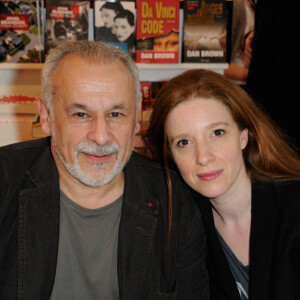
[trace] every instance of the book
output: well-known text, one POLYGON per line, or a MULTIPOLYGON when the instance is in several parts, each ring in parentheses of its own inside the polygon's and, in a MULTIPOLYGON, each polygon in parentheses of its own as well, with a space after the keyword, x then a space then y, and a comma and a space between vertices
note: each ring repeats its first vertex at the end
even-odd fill
POLYGON ((0 99, 0 118, 4 114, 14 114, 12 115, 22 114, 37 115, 38 111, 36 101, 37 103, 37 99, 38 98, 29 96, 23 95, 16 95, 12 96, 2 96, 0 99))
POLYGON ((46 51, 48 53, 50 49, 55 47, 61 43, 65 41, 80 40, 88 40, 89 26, 89 15, 90 1, 71 1, 65 0, 61 1, 55 0, 50 0, 46 2, 46 51))
POLYGON ((0 99, 0 146, 8 144, 32 139, 32 123, 36 120, 38 113, 36 102, 37 99, 34 97, 20 95, 16 96, 5 96, 0 99))
POLYGON ((167 81, 140 81, 140 86, 142 98, 141 116, 139 119, 139 131, 135 137, 134 150, 146 156, 148 149, 145 145, 141 137, 141 132, 148 128, 150 118, 152 113, 153 107, 155 100, 157 94, 167 81))
POLYGON ((140 84, 142 98, 141 117, 141 130, 144 130, 147 126, 151 116, 154 102, 155 102, 156 96, 160 89, 164 86, 167 81, 141 81, 140 84))
POLYGON ((48 136, 50 136, 44 132, 41 126, 41 124, 38 116, 37 119, 37 120, 32 123, 32 138, 40 138, 48 136))
POLYGON ((44 0, 34 1, 6 1, 0 0, 0 63, 39 63, 44 61, 44 40, 43 17, 44 0))
POLYGON ((227 0, 185 0, 184 3, 183 39, 183 51, 182 60, 186 63, 226 63, 228 60, 228 49, 229 45, 228 40, 230 36, 231 28, 229 28, 231 23, 230 14, 230 5, 227 5, 227 0))
POLYGON ((136 10, 134 1, 118 1, 114 2, 108 1, 94 1, 94 40, 98 41, 118 47, 126 53, 130 54, 133 59, 135 56, 135 22, 136 10))
POLYGON ((179 13, 180 9, 180 0, 137 0, 136 43, 136 63, 178 63, 179 59, 180 37, 179 39, 180 25, 179 13))

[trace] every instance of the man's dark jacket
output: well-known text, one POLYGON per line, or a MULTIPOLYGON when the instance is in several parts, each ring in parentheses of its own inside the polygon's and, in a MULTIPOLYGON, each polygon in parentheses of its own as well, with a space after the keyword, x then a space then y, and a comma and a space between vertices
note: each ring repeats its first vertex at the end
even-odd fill
MULTIPOLYGON (((252 188, 252 219, 250 239, 249 296, 249 300, 300 300, 300 183, 285 183, 281 184, 265 183, 258 181, 253 181, 252 188)), ((207 267, 209 272, 211 297, 212 300, 240 300, 238 290, 220 243, 214 224, 212 212, 212 207, 209 200, 195 193, 194 195, 202 214, 207 236, 207 267)))
MULTIPOLYGON (((208 299, 208 277, 205 267, 205 235, 201 217, 188 190, 183 186, 178 178, 172 172, 173 206, 172 231, 168 242, 168 202, 164 171, 158 166, 134 152, 124 170, 125 176, 125 184, 119 234, 118 257, 118 274, 120 298, 125 300, 138 299, 208 299)), ((41 300, 50 298, 55 278, 59 236, 60 194, 58 173, 51 152, 49 138, 11 145, 0 148, 0 299, 6 300, 15 299, 41 300)))

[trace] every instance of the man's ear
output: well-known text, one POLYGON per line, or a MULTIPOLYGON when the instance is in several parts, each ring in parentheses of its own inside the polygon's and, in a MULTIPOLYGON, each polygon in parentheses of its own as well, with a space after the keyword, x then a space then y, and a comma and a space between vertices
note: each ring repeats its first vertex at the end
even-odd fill
POLYGON ((50 119, 50 114, 42 99, 38 98, 37 100, 37 104, 40 117, 40 121, 42 129, 45 133, 49 135, 51 134, 50 119))
POLYGON ((139 133, 140 129, 140 122, 139 122, 141 118, 141 113, 142 113, 141 109, 142 105, 142 94, 141 92, 140 97, 138 104, 137 110, 136 125, 135 134, 139 133))
POLYGON ((135 134, 138 134, 140 132, 141 126, 139 122, 137 121, 136 123, 135 134))

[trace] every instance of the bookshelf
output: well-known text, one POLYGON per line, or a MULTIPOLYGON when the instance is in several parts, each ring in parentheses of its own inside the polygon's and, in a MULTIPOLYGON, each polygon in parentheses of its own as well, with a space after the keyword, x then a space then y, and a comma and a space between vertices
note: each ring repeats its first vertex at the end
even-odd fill
MULTIPOLYGON (((23 95, 38 97, 42 94, 40 92, 41 76, 41 71, 43 67, 43 63, 34 63, 22 64, 16 63, 14 64, 4 63, 0 65, 0 97, 4 96, 23 95)), ((228 66, 227 64, 193 64, 184 63, 180 64, 137 64, 140 72, 140 81, 164 81, 185 71, 191 69, 199 68, 202 69, 210 69, 222 74, 223 72, 228 66)), ((21 140, 25 140, 28 139, 21 136, 21 130, 18 130, 18 137, 8 133, 4 136, 4 132, 0 137, 0 146, 17 142, 21 140)), ((17 123, 15 126, 19 126, 17 123)))
POLYGON ((210 64, 183 63, 179 64, 137 64, 140 71, 140 81, 162 81, 167 80, 187 70, 192 69, 210 69, 222 74, 224 73, 224 69, 228 68, 228 64, 210 64))
MULTIPOLYGON (((42 63, 14 64, 4 63, 0 65, 0 76, 1 80, 0 85, 0 96, 7 95, 12 95, 25 94, 31 96, 40 96, 40 87, 42 63)), ((205 69, 210 69, 222 74, 224 69, 228 68, 228 64, 200 64, 183 63, 179 64, 137 64, 140 71, 140 77, 141 81, 162 81, 167 80, 187 70, 196 68, 205 69)))
POLYGON ((0 76, 1 80, 0 83, 0 97, 5 96, 17 95, 40 96, 41 69, 43 64, 10 64, 2 63, 0 66, 0 76))

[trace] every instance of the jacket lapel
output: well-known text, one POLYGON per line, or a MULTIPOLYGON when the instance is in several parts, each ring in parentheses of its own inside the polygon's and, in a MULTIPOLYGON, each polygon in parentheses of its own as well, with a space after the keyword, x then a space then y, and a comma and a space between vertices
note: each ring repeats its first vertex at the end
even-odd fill
POLYGON ((20 299, 49 299, 53 285, 55 276, 59 231, 59 184, 57 171, 49 147, 40 156, 28 174, 35 187, 20 191, 19 196, 19 236, 18 240, 19 246, 19 293, 20 299))
MULTIPOLYGON (((268 184, 257 181, 252 181, 252 218, 251 225, 250 248, 249 295, 250 299, 266 299, 267 295, 265 293, 270 277, 273 248, 272 248, 275 231, 274 229, 275 219, 276 218, 274 200, 276 196, 274 190, 268 184)), ((210 276, 212 287, 215 285, 222 289, 223 299, 240 299, 234 280, 224 255, 216 233, 210 204, 208 200, 200 197, 198 194, 194 193, 194 196, 202 214, 207 235, 207 240, 208 256, 207 261, 208 267, 211 271, 210 276)), ((215 292, 212 289, 212 294, 215 292)))
POLYGON ((124 170, 125 174, 125 186, 119 235, 118 260, 118 275, 119 281, 120 299, 134 299, 138 298, 138 294, 147 268, 147 264, 153 239, 155 232, 157 220, 156 216, 159 212, 159 205, 158 201, 145 192, 140 174, 138 174, 136 167, 131 159, 124 170))
POLYGON ((217 234, 215 227, 214 222, 212 211, 212 207, 208 199, 199 195, 198 193, 193 191, 193 194, 197 204, 200 209, 203 219, 207 237, 207 267, 209 271, 211 288, 210 289, 212 299, 233 300, 239 300, 240 296, 237 289, 236 284, 228 264, 217 234))
POLYGON ((267 296, 264 291, 267 291, 266 287, 269 283, 273 250, 272 246, 275 232, 274 227, 275 222, 274 221, 276 217, 275 210, 274 200, 276 196, 273 189, 267 188, 268 184, 254 181, 252 186, 252 218, 250 244, 250 269, 249 296, 253 299, 267 299, 267 296))

